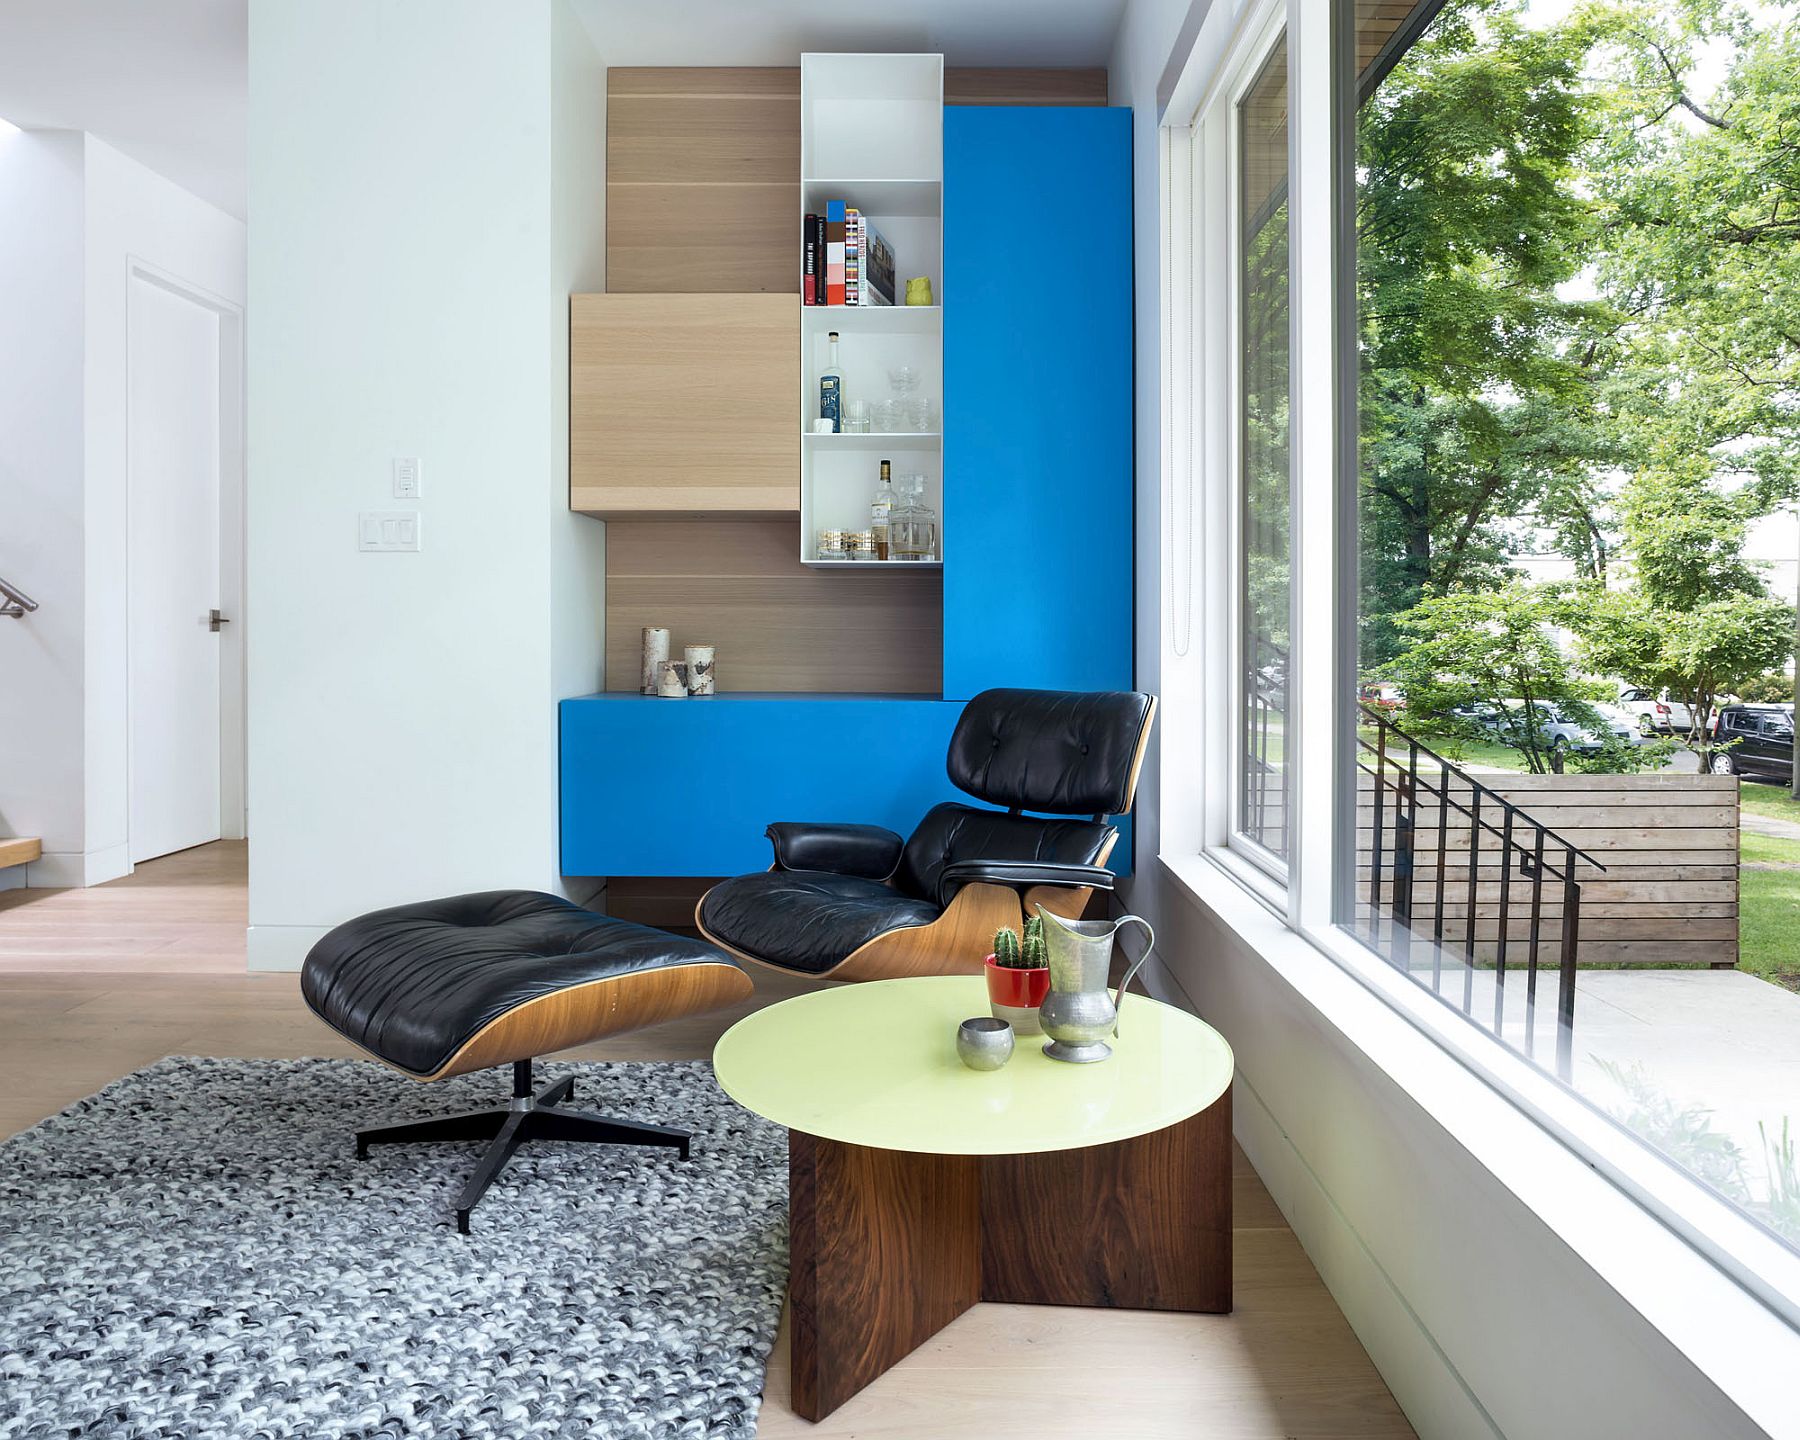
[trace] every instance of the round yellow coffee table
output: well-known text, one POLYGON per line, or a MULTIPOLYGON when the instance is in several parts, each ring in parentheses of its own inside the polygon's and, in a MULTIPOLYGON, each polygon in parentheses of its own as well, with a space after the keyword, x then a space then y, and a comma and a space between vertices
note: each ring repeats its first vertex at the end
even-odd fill
POLYGON ((1112 1058, 1083 1066, 1050 1060, 1035 1037, 1019 1036, 1013 1060, 996 1072, 969 1071, 955 1055, 956 1025, 989 1012, 983 978, 954 976, 879 981, 820 990, 764 1009, 733 1025, 714 1048, 714 1068, 723 1090, 746 1108, 789 1128, 793 1401, 801 1415, 821 1419, 978 1300, 1222 1312, 1230 1309, 1230 1051, 1218 1033, 1194 1016, 1138 994, 1125 997, 1112 1058))

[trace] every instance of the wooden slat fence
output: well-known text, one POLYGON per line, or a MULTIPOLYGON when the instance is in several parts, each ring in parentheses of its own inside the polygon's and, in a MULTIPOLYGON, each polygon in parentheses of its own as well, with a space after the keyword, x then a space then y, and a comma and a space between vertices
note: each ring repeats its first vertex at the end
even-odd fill
MULTIPOLYGON (((1738 959, 1739 835, 1736 777, 1656 773, 1635 775, 1479 775, 1474 778, 1557 835, 1592 855, 1605 869, 1577 860, 1581 897, 1577 963, 1732 968, 1738 959)), ((1497 956, 1502 879, 1501 808, 1484 796, 1479 848, 1471 874, 1471 848, 1467 782, 1454 773, 1449 781, 1452 804, 1445 826, 1440 906, 1438 775, 1434 770, 1422 775, 1414 829, 1410 927, 1414 963, 1437 942, 1464 952, 1473 900, 1474 955, 1487 963, 1497 956)), ((1360 776, 1358 840, 1358 921, 1367 925, 1375 861, 1374 780, 1360 776)), ((1507 915, 1508 963, 1522 962, 1533 923, 1527 904, 1529 882, 1515 850, 1507 915)), ((1382 804, 1381 910, 1390 927, 1395 895, 1394 772, 1382 804)), ((1546 884, 1541 895, 1537 925, 1542 956, 1552 963, 1562 936, 1562 886, 1546 884)), ((1560 865, 1563 853, 1553 848, 1545 857, 1560 865)), ((1521 825, 1518 836, 1530 848, 1529 831, 1521 825)))

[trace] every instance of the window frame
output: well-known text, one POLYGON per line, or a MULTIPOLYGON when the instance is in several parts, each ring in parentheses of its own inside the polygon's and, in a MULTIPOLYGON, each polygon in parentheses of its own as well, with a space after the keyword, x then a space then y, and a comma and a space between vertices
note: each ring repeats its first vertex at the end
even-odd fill
POLYGON ((1800 1329, 1800 1257, 1731 1204, 1531 1063, 1400 975, 1341 925, 1354 882, 1354 822, 1358 481, 1355 367, 1339 363, 1356 334, 1356 285, 1341 283, 1355 243, 1354 212, 1341 191, 1354 172, 1354 101, 1354 7, 1346 0, 1247 0, 1209 13, 1170 91, 1160 122, 1162 327, 1161 586, 1165 624, 1159 637, 1165 730, 1199 736, 1197 744, 1161 748, 1159 867, 1208 909, 1221 873, 1581 1160, 1785 1323, 1800 1329), (1292 797, 1290 860, 1283 877, 1271 872, 1236 828, 1241 669, 1239 595, 1241 474, 1239 463, 1237 105, 1283 32, 1289 48, 1290 453, 1293 530, 1288 735, 1292 797))

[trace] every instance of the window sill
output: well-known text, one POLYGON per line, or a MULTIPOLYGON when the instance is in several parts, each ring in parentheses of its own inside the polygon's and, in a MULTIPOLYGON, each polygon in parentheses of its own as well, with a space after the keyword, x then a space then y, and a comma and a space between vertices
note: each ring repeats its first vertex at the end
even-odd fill
POLYGON ((1778 1356, 1800 1349, 1792 1295, 1800 1295, 1800 1258, 1696 1183, 1343 935, 1306 936, 1290 928, 1236 856, 1207 854, 1160 857, 1163 869, 1183 892, 1231 931, 1242 945, 1388 1078, 1603 1281, 1746 1414, 1773 1434, 1793 1424, 1792 1402, 1778 1356))

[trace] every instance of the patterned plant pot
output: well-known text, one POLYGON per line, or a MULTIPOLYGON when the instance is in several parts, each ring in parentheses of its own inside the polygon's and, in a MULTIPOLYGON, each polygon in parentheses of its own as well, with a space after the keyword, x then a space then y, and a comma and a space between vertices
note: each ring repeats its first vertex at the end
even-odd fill
POLYGON ((1038 1010, 1049 990, 1050 979, 1047 967, 1023 968, 1000 966, 991 953, 985 960, 985 973, 992 1017, 1007 1021, 1019 1036, 1036 1036, 1042 1034, 1038 1010))

